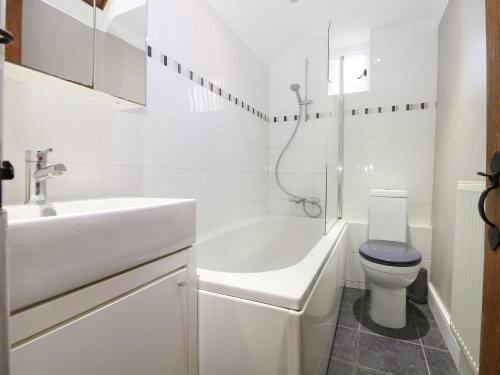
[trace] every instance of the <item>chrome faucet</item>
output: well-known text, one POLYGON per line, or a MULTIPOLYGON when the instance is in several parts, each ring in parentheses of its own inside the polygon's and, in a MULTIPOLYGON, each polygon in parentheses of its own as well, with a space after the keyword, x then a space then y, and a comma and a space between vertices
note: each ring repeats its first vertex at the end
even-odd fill
POLYGON ((43 151, 26 150, 25 154, 26 170, 26 187, 25 204, 45 204, 47 201, 47 192, 46 181, 54 177, 60 176, 67 170, 65 164, 56 164, 47 166, 48 159, 47 155, 54 150, 51 148, 43 151))

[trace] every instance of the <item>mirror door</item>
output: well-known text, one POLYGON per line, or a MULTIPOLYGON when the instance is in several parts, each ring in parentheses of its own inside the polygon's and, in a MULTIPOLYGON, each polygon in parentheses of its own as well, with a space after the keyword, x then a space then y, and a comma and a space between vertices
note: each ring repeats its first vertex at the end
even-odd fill
POLYGON ((7 0, 7 19, 8 27, 16 33, 16 43, 7 51, 6 61, 25 66, 67 80, 91 87, 93 86, 94 46, 94 7, 83 0, 64 1, 60 0, 7 0))
POLYGON ((96 12, 95 89, 142 105, 146 105, 146 0, 134 0, 126 1, 110 0, 103 3, 101 7, 97 4, 96 12))

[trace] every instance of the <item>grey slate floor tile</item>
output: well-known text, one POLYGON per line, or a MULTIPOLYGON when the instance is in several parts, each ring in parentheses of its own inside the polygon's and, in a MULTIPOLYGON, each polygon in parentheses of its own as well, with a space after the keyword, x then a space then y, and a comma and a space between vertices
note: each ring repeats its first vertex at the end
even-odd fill
POLYGON ((357 375, 383 375, 387 373, 385 373, 371 369, 358 366, 357 367, 356 365, 354 374, 357 375))
POLYGON ((386 374, 403 375, 459 375, 438 328, 431 311, 427 305, 421 305, 407 302, 407 314, 408 326, 400 330, 394 330, 379 326, 371 320, 369 315, 370 293, 354 289, 345 288, 329 369, 327 375, 382 375, 386 374))
POLYGON ((424 347, 425 354, 431 375, 457 375, 459 374, 457 370, 449 352, 430 348, 424 347))
POLYGON ((332 358, 347 361, 355 361, 356 357, 357 346, 358 338, 358 331, 351 329, 338 326, 336 332, 333 347, 332 354, 332 358))
POLYGON ((435 319, 428 305, 429 304, 419 304, 408 301, 407 304, 407 315, 412 316, 416 318, 423 318, 429 320, 434 321, 435 319))
POLYGON ((330 362, 328 370, 327 375, 353 375, 354 373, 354 364, 337 359, 332 358, 330 362))
POLYGON ((447 347, 435 321, 429 321, 421 318, 417 318, 416 320, 419 333, 423 345, 444 350, 447 350, 447 347))
MULTIPOLYGON (((396 339, 415 343, 416 344, 420 344, 420 340, 417 329, 415 318, 407 313, 407 323, 405 327, 400 329, 394 329, 381 326, 376 323, 371 319, 369 311, 370 295, 365 295, 364 304, 361 313, 361 323, 360 327, 361 331, 369 332, 396 339)), ((425 323, 422 321, 422 329, 425 333, 425 323)))
POLYGON ((358 363, 369 368, 395 374, 427 374, 427 368, 421 346, 367 333, 360 332, 357 364, 358 363))
POLYGON ((363 295, 362 290, 353 289, 349 289, 347 293, 344 293, 340 309, 338 325, 355 329, 358 329, 361 312, 363 295))

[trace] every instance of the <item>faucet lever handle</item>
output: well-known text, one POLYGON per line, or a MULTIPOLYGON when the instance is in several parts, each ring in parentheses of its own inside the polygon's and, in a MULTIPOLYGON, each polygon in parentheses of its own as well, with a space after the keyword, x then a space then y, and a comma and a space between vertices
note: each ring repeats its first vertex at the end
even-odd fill
POLYGON ((37 158, 40 162, 41 161, 47 158, 47 154, 51 152, 53 152, 53 148, 48 148, 42 151, 38 151, 37 154, 37 158))
POLYGON ((47 156, 47 154, 53 151, 52 147, 47 149, 43 150, 26 150, 25 153, 25 161, 28 162, 41 162, 46 160, 47 156))
POLYGON ((48 148, 42 151, 38 151, 39 154, 45 156, 49 153, 52 152, 53 152, 53 148, 48 148))

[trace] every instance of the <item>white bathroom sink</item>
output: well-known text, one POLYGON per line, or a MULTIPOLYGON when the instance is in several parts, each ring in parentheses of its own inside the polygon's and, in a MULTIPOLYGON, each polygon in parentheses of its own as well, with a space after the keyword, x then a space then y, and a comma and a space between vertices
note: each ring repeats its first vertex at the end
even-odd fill
POLYGON ((15 311, 153 260, 191 245, 195 240, 195 200, 143 198, 117 198, 109 199, 55 203, 43 206, 29 205, 5 206, 8 216, 7 248, 9 255, 9 274, 11 305, 11 310, 15 311))

